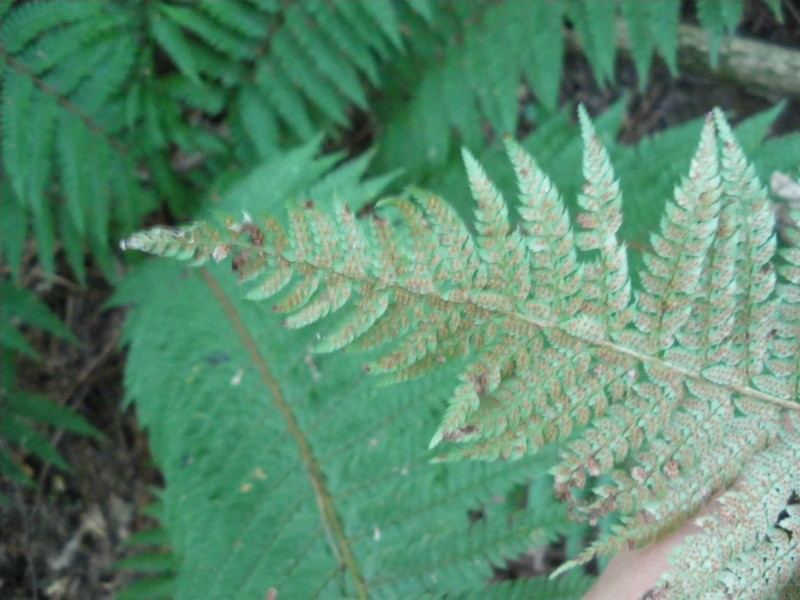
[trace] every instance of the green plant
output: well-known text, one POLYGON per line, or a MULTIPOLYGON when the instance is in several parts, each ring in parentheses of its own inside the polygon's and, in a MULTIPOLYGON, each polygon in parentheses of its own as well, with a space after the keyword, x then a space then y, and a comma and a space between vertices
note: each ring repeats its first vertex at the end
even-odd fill
MULTIPOLYGON (((29 455, 69 471, 68 465, 42 432, 42 426, 54 426, 62 430, 98 438, 102 434, 81 416, 41 395, 28 393, 20 389, 15 377, 16 364, 20 356, 24 356, 29 360, 38 361, 42 359, 19 329, 35 327, 66 343, 77 345, 77 341, 71 331, 31 292, 19 289, 9 282, 0 282, 0 311, 0 403, 0 473, 11 480, 27 485, 33 484, 20 459, 29 455)), ((0 494, 0 502, 5 499, 0 494)))
MULTIPOLYGON (((13 373, 27 342, 17 333, 38 326, 56 335, 64 329, 27 318, 19 291, 31 249, 48 278, 58 272, 85 285, 88 255, 117 284, 121 271, 111 243, 140 226, 144 216, 159 208, 167 221, 194 216, 223 198, 220 208, 230 212, 236 202, 252 212, 267 188, 273 201, 298 194, 324 176, 329 188, 342 176, 349 183, 336 191, 353 205, 354 173, 372 176, 358 194, 370 199, 389 181, 374 175, 402 167, 403 176, 458 198, 464 185, 456 162, 460 143, 472 148, 499 182, 510 178, 498 160, 497 139, 518 127, 520 82, 524 81, 536 95, 524 114, 539 127, 529 142, 564 192, 577 187, 572 171, 579 150, 568 108, 557 110, 566 25, 582 43, 598 81, 609 83, 614 77, 616 18, 627 23, 633 56, 643 86, 656 51, 675 74, 680 0, 597 2, 593 0, 434 2, 423 0, 273 0, 106 2, 58 0, 13 2, 0 0, 0 215, 0 264, 5 292, 0 299, 9 346, 3 354, 3 411, 10 428, 1 438, 6 450, 46 424, 71 428, 75 421, 61 410, 41 412, 17 386, 13 373), (311 160, 311 145, 284 161, 280 156, 311 140, 324 140, 324 148, 374 148, 355 170, 334 170, 334 158, 311 160), (368 121, 364 138, 351 130, 361 120, 368 121), (246 187, 249 199, 231 200, 246 187)), ((636 201, 625 205, 626 220, 647 231, 657 188, 667 194, 698 126, 695 122, 636 149, 611 147, 617 165, 633 164, 646 155, 648 175, 624 180, 636 201)), ((192 490, 170 453, 188 457, 205 442, 191 433, 155 447, 174 489, 166 494, 165 530, 189 569, 203 562, 222 538, 191 539, 175 511, 182 494, 192 490)), ((795 168, 797 135, 761 143, 777 109, 746 124, 739 135, 764 177, 773 168, 795 168)), ((712 53, 743 17, 743 1, 697 0, 697 17, 712 39, 712 53)), ((131 382, 156 369, 159 382, 186 365, 170 365, 174 350, 165 345, 159 354, 150 347, 151 328, 130 326, 130 343, 160 365, 147 367, 145 358, 128 369, 131 382)), ((144 311, 166 337, 186 335, 174 324, 197 306, 204 306, 194 326, 202 330, 207 308, 199 291, 175 321, 160 321, 149 313, 173 297, 141 298, 144 311)), ((509 481, 488 484, 473 504, 461 497, 445 518, 455 539, 463 538, 463 508, 506 493, 509 481)), ((212 397, 200 395, 196 405, 187 400, 191 386, 168 393, 180 418, 195 419, 188 406, 203 414, 212 397)), ((543 526, 545 540, 560 530, 575 546, 586 529, 570 527, 556 518, 543 526)), ((597 125, 602 137, 610 144, 624 109, 620 102, 597 125)), ((499 531, 494 558, 529 547, 511 533, 499 531)), ((209 457, 224 454, 224 432, 238 428, 230 424, 219 431, 206 430, 209 457)), ((145 266, 131 279, 147 289, 169 275, 145 266)), ((485 562, 461 582, 462 589, 472 589, 488 569, 485 562)), ((445 578, 446 568, 431 558, 425 576, 445 578)), ((527 480, 532 469, 518 465, 509 480, 527 480)), ((623 236, 642 245, 644 237, 624 224, 623 236)), ((520 594, 553 589, 539 583, 518 589, 520 594)), ((445 548, 441 540, 420 557, 432 557, 445 548)), ((326 205, 332 194, 318 190, 311 195, 326 205)), ((424 509, 419 519, 438 518, 438 509, 424 509)), ((213 473, 207 473, 209 490, 221 485, 213 473)), ((185 595, 188 589, 184 572, 176 589, 185 595)), ((38 457, 56 461, 43 444, 38 457)), ((154 431, 161 427, 157 418, 144 418, 154 431)), ((249 327, 260 327, 263 319, 252 315, 249 327)), ((573 592, 575 596, 586 582, 577 577, 573 592)), ((438 383, 432 396, 439 397, 447 387, 438 383)), ((214 415, 221 423, 229 416, 221 409, 214 415)), ((766 2, 779 16, 779 2, 766 2)), ((156 399, 162 391, 143 386, 156 399)), ((464 561, 484 555, 475 550, 464 561)))
MULTIPOLYGON (((270 326, 268 306, 243 300, 229 276, 218 267, 187 273, 170 263, 148 263, 138 268, 124 284, 117 299, 132 306, 126 336, 130 346, 125 383, 166 479, 161 517, 172 548, 181 559, 174 586, 175 597, 254 597, 274 588, 281 597, 411 597, 448 592, 467 594, 484 586, 494 564, 525 549, 551 541, 559 532, 575 537, 583 533, 567 520, 564 508, 545 498, 536 498, 537 511, 515 511, 509 493, 514 485, 534 479, 544 466, 534 458, 500 466, 464 463, 453 468, 432 467, 425 443, 448 384, 434 379, 381 390, 360 375, 359 360, 347 356, 324 358, 308 353, 316 333, 301 336, 270 326)), ((334 169, 335 158, 312 159, 317 149, 312 146, 294 151, 257 169, 221 201, 223 211, 264 210, 280 213, 286 196, 320 202, 339 194, 360 208, 387 183, 363 177, 366 159, 334 169)), ((576 574, 566 582, 535 581, 523 587, 530 592, 579 598, 589 580, 576 574)))
MULTIPOLYGON (((675 597, 775 595, 795 575, 799 555, 798 468, 800 461, 798 292, 800 256, 794 246, 775 253, 774 218, 766 194, 720 113, 708 117, 688 176, 675 191, 639 273, 640 287, 632 288, 626 248, 616 236, 622 222, 622 198, 607 155, 585 113, 581 112, 586 183, 578 199, 580 228, 575 232, 558 193, 530 156, 512 141, 507 144, 520 192, 519 227, 511 229, 504 199, 468 152, 464 157, 476 207, 474 235, 441 198, 421 190, 377 204, 387 212, 363 224, 346 205, 338 204, 332 215, 308 201, 288 210, 288 230, 272 217, 231 221, 223 228, 202 221, 177 230, 155 229, 132 236, 124 246, 200 264, 232 255, 240 281, 257 280, 247 297, 259 300, 283 292, 272 310, 287 313, 284 326, 304 327, 352 304, 348 314, 318 336, 310 352, 329 352, 350 345, 381 350, 363 368, 400 382, 449 366, 457 376, 431 446, 446 445, 438 458, 522 459, 556 442, 563 444, 553 467, 555 491, 575 516, 592 521, 613 516, 613 524, 597 541, 560 570, 627 546, 647 544, 691 517, 718 492, 724 492, 719 514, 701 519, 706 533, 689 540, 662 585, 675 597)), ((289 432, 302 432, 274 396, 289 432)), ((259 343, 244 332, 245 347, 259 343)), ((352 583, 359 592, 358 576, 351 571, 352 583)), ((217 284, 208 284, 223 304, 217 284)))
MULTIPOLYGON (((621 14, 629 26, 633 54, 642 82, 656 50, 676 73, 679 0, 596 2, 588 0, 477 2, 430 2, 426 0, 306 1, 101 2, 53 0, 0 5, 0 69, 2 73, 2 169, 12 188, 0 206, 34 231, 41 266, 51 275, 55 270, 54 256, 60 244, 78 281, 85 281, 84 251, 87 247, 112 281, 117 275, 108 241, 131 232, 161 199, 178 216, 196 209, 198 191, 218 187, 245 167, 323 132, 339 143, 353 107, 373 114, 381 124, 379 167, 402 165, 417 180, 451 160, 454 136, 475 149, 487 139, 481 121, 486 119, 496 134, 513 133, 518 119, 518 89, 522 77, 530 84, 545 115, 556 108, 564 47, 562 21, 569 20, 582 40, 598 81, 614 80, 615 20, 621 14)), ((742 18, 743 1, 699 0, 697 10, 701 23, 713 37, 712 52, 742 18)), ((17 274, 24 237, 14 236, 3 243, 4 261, 17 274)))
MULTIPOLYGON (((163 527, 152 527, 133 534, 126 542, 126 546, 136 549, 136 553, 117 562, 114 568, 139 573, 141 577, 129 585, 114 597, 118 600, 131 600, 143 598, 149 600, 169 599, 174 596, 175 573, 180 565, 170 548, 169 533, 163 527)), ((160 504, 151 504, 143 511, 150 516, 159 519, 163 518, 160 504)))

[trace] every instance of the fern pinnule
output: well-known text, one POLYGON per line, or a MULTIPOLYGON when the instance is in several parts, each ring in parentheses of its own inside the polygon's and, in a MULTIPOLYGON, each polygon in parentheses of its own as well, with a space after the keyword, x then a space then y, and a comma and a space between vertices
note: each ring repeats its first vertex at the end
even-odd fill
POLYGON ((579 112, 585 150, 583 156, 583 172, 586 183, 577 200, 583 211, 577 218, 584 230, 578 233, 575 240, 578 248, 584 251, 598 250, 599 262, 589 264, 585 271, 583 289, 584 302, 583 311, 600 319, 604 337, 626 327, 632 314, 626 310, 631 300, 631 285, 628 269, 626 249, 617 239, 617 233, 622 223, 622 196, 619 182, 615 178, 607 151, 601 144, 585 110, 581 105, 579 112), (597 299, 588 302, 588 298, 597 299))
POLYGON ((540 169, 533 159, 515 142, 508 140, 506 146, 517 177, 520 205, 518 209, 522 222, 522 240, 528 252, 532 280, 536 281, 536 292, 530 294, 525 308, 534 316, 542 318, 552 315, 557 318, 574 316, 580 307, 580 301, 576 297, 583 277, 582 268, 578 262, 570 220, 562 199, 554 185, 540 169))
POLYGON ((360 221, 342 207, 333 220, 309 204, 290 210, 290 234, 281 250, 269 240, 283 236, 272 224, 270 232, 254 223, 211 234, 205 225, 193 225, 179 233, 138 233, 128 245, 157 253, 181 254, 194 259, 212 258, 220 247, 235 250, 238 269, 292 273, 288 289, 275 306, 295 312, 286 323, 301 326, 352 304, 362 304, 321 349, 332 350, 349 344, 380 347, 381 356, 368 364, 368 370, 401 379, 420 375, 443 363, 464 362, 431 447, 444 443, 449 453, 441 458, 513 458, 535 452, 550 442, 563 442, 560 460, 553 468, 556 494, 568 502, 575 516, 594 522, 616 512, 620 521, 567 567, 623 547, 649 542, 692 516, 718 492, 731 486, 754 459, 780 441, 785 409, 798 410, 795 375, 791 387, 777 384, 778 374, 796 368, 798 349, 796 325, 778 325, 778 315, 796 315, 797 255, 789 251, 777 294, 771 264, 775 243, 766 198, 719 112, 708 116, 688 176, 675 191, 644 261, 640 288, 633 293, 625 246, 617 236, 622 220, 622 196, 608 158, 586 114, 581 112, 586 183, 578 202, 583 211, 575 234, 558 191, 517 143, 506 142, 520 190, 520 227, 512 231, 503 199, 472 155, 463 153, 470 186, 477 202, 475 235, 439 196, 416 190, 378 203, 378 211, 391 219, 401 218, 403 235, 382 216, 360 221), (602 475, 609 476, 597 486, 577 492, 602 475))
MULTIPOLYGON (((800 398, 800 354, 797 350, 800 338, 800 262, 800 232, 794 228, 785 232, 791 244, 781 249, 780 256, 784 262, 778 266, 779 279, 777 286, 777 294, 781 301, 779 314, 774 329, 774 334, 763 374, 754 377, 754 384, 763 391, 785 399, 800 398)), ((800 423, 795 422, 795 429, 800 429, 800 423)), ((800 216, 796 211, 793 218, 800 216)))

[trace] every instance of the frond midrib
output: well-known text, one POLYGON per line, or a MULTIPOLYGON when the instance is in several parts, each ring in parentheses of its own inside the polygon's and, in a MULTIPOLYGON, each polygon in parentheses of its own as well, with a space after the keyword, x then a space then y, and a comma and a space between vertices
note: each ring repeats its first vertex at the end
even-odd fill
MULTIPOLYGON (((382 279, 379 275, 375 277, 359 276, 345 270, 302 260, 298 261, 293 260, 282 253, 271 253, 266 249, 242 242, 235 242, 230 244, 247 251, 254 251, 266 255, 278 265, 289 266, 304 274, 315 273, 328 273, 333 276, 341 277, 374 290, 392 290, 410 298, 421 299, 428 302, 435 302, 441 306, 452 306, 450 313, 467 314, 484 314, 490 317, 506 317, 531 327, 536 331, 554 330, 566 336, 580 345, 606 349, 612 352, 635 360, 639 365, 651 365, 662 368, 682 378, 708 383, 737 395, 748 397, 790 410, 800 412, 800 403, 768 394, 750 386, 721 383, 708 378, 701 371, 688 369, 663 358, 646 354, 610 340, 600 340, 577 336, 566 329, 562 323, 542 320, 521 312, 488 307, 468 300, 455 300, 433 292, 427 292, 405 286, 394 280, 382 279)), ((212 250, 218 245, 209 243, 207 248, 212 250)))
POLYGON ((210 290, 212 295, 220 304, 232 324, 237 335, 256 366, 262 381, 272 394, 272 399, 283 417, 287 430, 297 445, 301 460, 305 464, 310 482, 314 491, 320 512, 321 522, 326 532, 333 553, 346 567, 351 576, 360 599, 368 598, 366 583, 357 562, 340 518, 335 508, 332 495, 327 486, 320 463, 316 458, 309 442, 282 391, 258 345, 244 324, 236 308, 210 273, 202 268, 201 277, 210 290))

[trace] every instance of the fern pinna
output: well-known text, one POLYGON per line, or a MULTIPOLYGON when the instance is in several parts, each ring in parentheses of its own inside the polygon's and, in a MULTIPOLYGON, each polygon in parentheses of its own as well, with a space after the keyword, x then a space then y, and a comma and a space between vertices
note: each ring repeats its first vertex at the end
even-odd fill
POLYGON ((719 110, 708 116, 689 174, 676 189, 633 286, 626 247, 616 236, 622 220, 622 197, 609 160, 582 108, 584 185, 575 229, 558 192, 529 156, 513 140, 506 143, 519 186, 519 225, 511 227, 506 201, 468 151, 463 156, 476 205, 474 233, 440 197, 420 190, 379 202, 375 215, 361 219, 341 202, 332 215, 306 202, 291 209, 288 233, 272 218, 214 225, 203 221, 178 229, 157 228, 133 235, 122 246, 199 263, 231 256, 240 280, 255 282, 247 297, 258 300, 282 293, 273 310, 287 314, 285 326, 300 327, 342 310, 330 332, 319 340, 318 353, 350 346, 381 351, 364 369, 398 380, 417 377, 445 364, 464 365, 431 446, 444 445, 441 460, 515 458, 536 452, 550 442, 562 442, 560 459, 553 469, 555 492, 568 503, 574 516, 594 522, 613 513, 617 521, 569 566, 624 547, 644 545, 692 517, 722 489, 721 509, 700 521, 707 534, 689 538, 662 586, 675 597, 740 597, 751 589, 779 591, 797 570, 800 547, 798 389, 800 382, 800 251, 794 246, 777 251, 772 207, 719 110), (698 577, 712 568, 717 577, 698 577))

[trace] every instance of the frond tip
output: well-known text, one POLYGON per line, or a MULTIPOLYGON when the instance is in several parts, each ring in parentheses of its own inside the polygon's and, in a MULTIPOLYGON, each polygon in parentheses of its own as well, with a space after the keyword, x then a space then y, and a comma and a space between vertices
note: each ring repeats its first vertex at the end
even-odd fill
MULTIPOLYGON (((402 381, 459 360, 464 366, 431 446, 446 445, 447 458, 516 458, 556 441, 564 442, 559 463, 553 467, 556 494, 570 504, 575 515, 593 521, 617 512, 621 522, 577 559, 577 563, 621 547, 646 543, 696 513, 716 492, 725 489, 781 439, 785 411, 798 412, 798 257, 795 249, 784 252, 780 272, 771 267, 776 251, 774 226, 764 190, 719 111, 707 118, 689 173, 668 204, 639 276, 642 288, 633 290, 626 246, 617 236, 622 220, 622 193, 607 156, 586 113, 582 111, 584 188, 577 202, 583 211, 573 227, 559 192, 530 156, 514 141, 506 144, 519 187, 519 227, 511 228, 505 201, 473 156, 463 154, 476 209, 474 234, 441 197, 417 190, 379 203, 377 215, 360 220, 344 205, 332 216, 308 204, 289 210, 289 228, 269 219, 215 228, 201 222, 179 230, 157 229, 134 235, 123 247, 199 262, 230 255, 241 280, 254 280, 253 298, 281 295, 275 308, 288 314, 286 326, 304 326, 341 310, 349 313, 334 332, 322 337, 317 351, 330 351, 353 345, 383 350, 367 369, 402 381), (593 477, 608 474, 604 485, 576 494, 593 477), (405 222, 402 231, 390 225, 398 215, 405 222)), ((800 446, 782 446, 782 460, 800 462, 800 446)), ((774 520, 757 524, 766 531, 774 520)))

